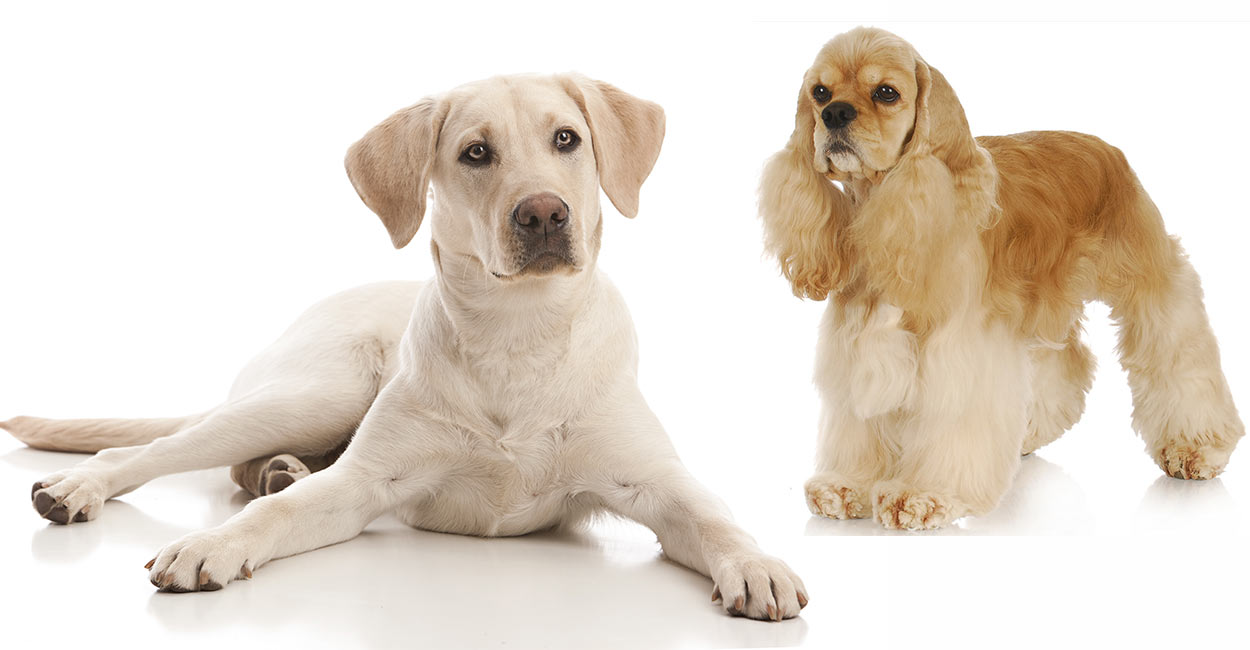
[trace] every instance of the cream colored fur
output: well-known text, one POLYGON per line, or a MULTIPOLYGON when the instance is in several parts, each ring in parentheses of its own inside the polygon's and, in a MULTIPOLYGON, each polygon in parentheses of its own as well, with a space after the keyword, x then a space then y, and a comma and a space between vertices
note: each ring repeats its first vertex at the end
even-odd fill
POLYGON ((258 473, 280 460, 297 481, 276 494, 257 499, 221 526, 188 535, 161 549, 150 565, 150 580, 164 591, 214 590, 275 559, 350 539, 376 518, 391 511, 416 528, 469 535, 507 536, 576 523, 603 512, 626 516, 654 529, 667 557, 714 579, 714 596, 729 613, 773 621, 797 616, 807 597, 801 580, 782 562, 765 554, 732 520, 724 505, 688 474, 636 384, 637 347, 630 316, 618 291, 595 267, 602 225, 599 188, 630 218, 637 212, 639 189, 659 154, 664 122, 660 108, 603 83, 573 76, 496 78, 461 87, 398 112, 367 134, 347 155, 348 172, 362 199, 381 217, 397 247, 409 242, 423 219, 427 184, 434 186, 432 250, 438 272, 431 282, 378 284, 341 293, 313 307, 242 371, 226 403, 201 418, 159 423, 114 421, 107 426, 17 418, 4 424, 16 437, 38 447, 87 450, 148 436, 149 443, 105 451, 36 485, 35 502, 45 516, 66 522, 98 518, 105 500, 166 473, 234 464, 236 481, 259 493, 258 473), (568 206, 569 251, 563 260, 536 269, 515 236, 512 211, 526 197, 542 192, 557 194, 568 206), (355 432, 345 452, 328 468, 308 476, 307 458, 327 455, 355 432), (475 144, 488 146, 496 157, 486 166, 467 166, 463 157, 475 144), (577 148, 556 150, 555 135, 568 128, 582 139, 577 148))
POLYGON ((1154 460, 1172 477, 1204 479, 1219 475, 1244 430, 1221 369, 1217 345, 1207 321, 1198 277, 1120 152, 1093 136, 1062 132, 1035 132, 973 139, 959 100, 943 75, 900 38, 882 30, 859 28, 827 42, 803 78, 791 140, 764 167, 760 204, 767 246, 798 296, 829 300, 817 351, 816 384, 824 401, 815 474, 805 486, 811 511, 832 518, 872 517, 889 528, 931 528, 992 509, 1009 486, 1020 457, 1054 440, 1079 419, 1092 378, 1093 358, 1079 338, 1084 303, 1095 298, 1107 302, 1120 329, 1120 360, 1128 372, 1134 400, 1133 424, 1154 460), (828 116, 835 105, 854 117, 842 123, 828 116))

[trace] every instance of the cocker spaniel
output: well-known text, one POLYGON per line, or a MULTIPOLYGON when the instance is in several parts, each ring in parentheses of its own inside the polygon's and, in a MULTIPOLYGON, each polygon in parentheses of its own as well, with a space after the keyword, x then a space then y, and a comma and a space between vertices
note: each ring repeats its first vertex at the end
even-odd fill
POLYGON ((823 400, 816 474, 806 483, 807 502, 813 513, 837 519, 872 517, 887 528, 933 528, 993 509, 1009 486, 1022 456, 1053 441, 1078 420, 1092 379, 1094 360, 1080 336, 1085 301, 1104 300, 1118 326, 1120 360, 1128 372, 1133 398, 1133 425, 1159 467, 1175 478, 1206 479, 1219 475, 1244 431, 1222 372, 1216 341, 1206 318, 1198 276, 1119 150, 1090 135, 1068 132, 1034 132, 974 139, 953 88, 905 40, 879 29, 858 28, 827 42, 803 78, 791 140, 765 165, 760 201, 766 244, 797 296, 830 301, 820 327, 815 380, 823 400))

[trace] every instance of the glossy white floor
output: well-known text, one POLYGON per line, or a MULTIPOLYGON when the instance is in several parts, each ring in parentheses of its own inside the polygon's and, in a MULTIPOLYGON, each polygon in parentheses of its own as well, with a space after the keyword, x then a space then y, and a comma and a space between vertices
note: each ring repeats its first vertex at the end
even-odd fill
POLYGON ((210 12, 188 4, 38 3, 7 7, 0 23, 0 59, 7 61, 0 116, 0 416, 155 416, 202 411, 223 395, 236 370, 313 300, 358 283, 430 276, 427 229, 399 253, 344 179, 340 162, 345 146, 392 110, 459 83, 497 73, 577 69, 663 104, 669 135, 634 222, 607 209, 601 262, 628 300, 639 332, 642 388, 692 471, 725 499, 741 523, 804 578, 813 599, 801 618, 776 625, 729 618, 710 602, 711 581, 663 560, 652 534, 631 523, 604 520, 587 533, 486 540, 413 531, 385 518, 350 542, 272 563, 218 593, 156 594, 141 567, 160 546, 190 531, 218 524, 245 505, 222 469, 165 477, 106 505, 100 520, 80 525, 50 526, 29 507, 30 485, 81 457, 33 451, 0 434, 0 647, 564 648, 843 647, 1244 647, 1250 503, 1250 445, 1244 442, 1223 478, 1195 484, 1162 477, 1129 427, 1130 400, 1104 307, 1091 306, 1087 339, 1101 363, 1084 420, 1061 440, 1024 461, 1014 486, 997 511, 933 534, 891 534, 868 522, 834 522, 810 517, 800 492, 811 465, 818 402, 809 380, 820 304, 796 301, 761 250, 753 197, 761 162, 790 135, 796 85, 822 42, 859 22, 881 25, 907 37, 955 84, 977 134, 1058 127, 1095 133, 1122 148, 1202 275, 1210 315, 1237 404, 1250 410, 1250 311, 1246 307, 1245 153, 1250 147, 1243 110, 1211 110, 1162 135, 1160 121, 1195 107, 1250 105, 1250 87, 1238 83, 1250 58, 1250 23, 1123 23, 1099 2, 1085 24, 1018 5, 1047 23, 983 23, 1016 5, 990 2, 957 24, 951 3, 918 3, 910 14, 889 3, 818 3, 847 22, 803 21, 817 3, 719 3, 716 13, 674 2, 657 8, 579 3, 562 13, 515 2, 491 12, 410 3, 390 8, 221 2, 210 12))

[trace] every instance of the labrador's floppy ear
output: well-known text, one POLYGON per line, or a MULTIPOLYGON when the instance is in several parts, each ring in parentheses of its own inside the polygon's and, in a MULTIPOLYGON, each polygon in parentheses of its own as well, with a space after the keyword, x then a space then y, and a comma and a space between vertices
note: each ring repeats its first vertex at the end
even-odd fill
POLYGON ((633 96, 609 84, 589 79, 579 75, 567 75, 560 78, 566 90, 579 106, 590 128, 594 156, 598 169, 602 188, 619 212, 629 218, 635 217, 638 211, 640 188, 652 169, 659 155, 665 128, 665 114, 659 105, 633 96))
POLYGON ((363 202, 381 218, 396 248, 401 248, 409 243, 419 228, 424 214, 428 185, 439 133, 447 111, 443 101, 435 98, 427 98, 411 106, 398 111, 370 130, 347 150, 345 165, 350 180, 363 202))

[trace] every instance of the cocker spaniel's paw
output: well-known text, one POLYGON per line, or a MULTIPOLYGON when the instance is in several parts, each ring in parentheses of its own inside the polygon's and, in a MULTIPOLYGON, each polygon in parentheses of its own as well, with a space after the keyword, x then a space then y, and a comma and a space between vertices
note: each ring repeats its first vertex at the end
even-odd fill
POLYGON ((759 553, 751 553, 725 560, 711 570, 715 586, 712 595, 713 602, 719 602, 728 614, 760 620, 777 621, 797 617, 808 601, 807 592, 801 580, 782 560, 759 553))
POLYGON ((41 517, 58 524, 80 523, 92 520, 98 517, 109 494, 109 489, 103 478, 93 471, 74 468, 45 477, 33 485, 31 493, 32 505, 41 517))
POLYGON ((808 508, 813 514, 833 519, 857 519, 869 516, 871 509, 866 498, 866 490, 855 487, 835 474, 823 473, 812 477, 805 483, 805 495, 808 508))
POLYGON ((1180 479, 1196 479, 1203 480, 1215 478, 1222 472, 1228 462, 1232 449, 1222 449, 1216 446, 1199 444, 1195 442, 1178 441, 1166 444, 1152 454, 1156 463, 1169 476, 1180 479))
POLYGON ((199 591, 215 591, 234 580, 252 577, 252 564, 247 547, 236 537, 214 529, 190 534, 164 547, 145 567, 149 572, 149 581, 162 592, 181 593, 199 591))
POLYGON ((968 508, 954 498, 941 494, 911 488, 898 481, 888 481, 876 484, 872 489, 873 517, 879 523, 889 529, 924 530, 935 529, 945 526, 968 513, 968 508))

